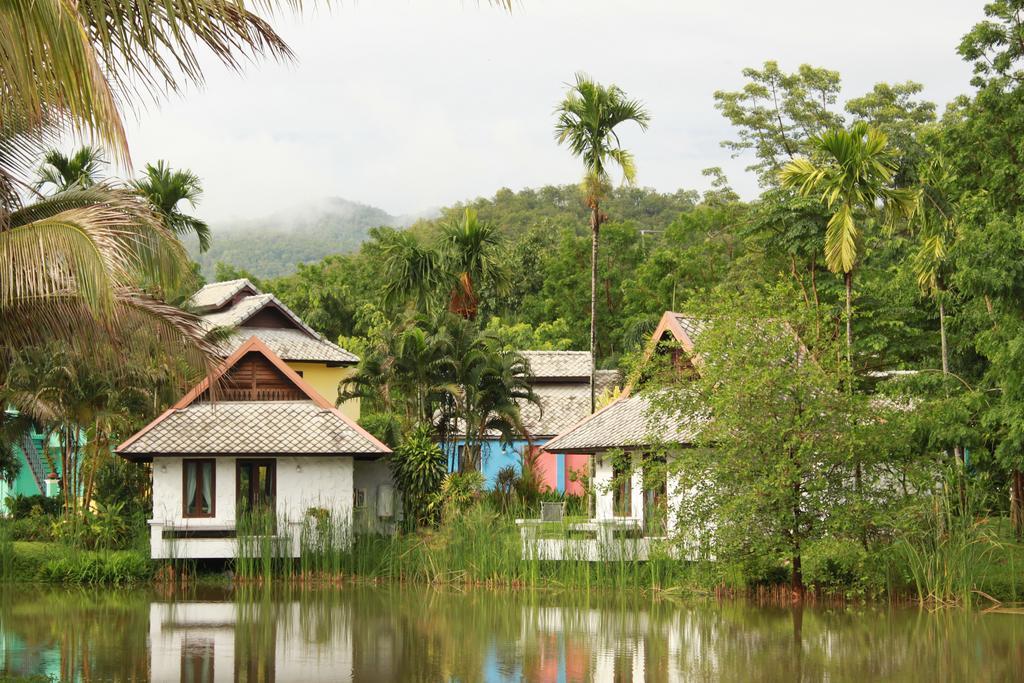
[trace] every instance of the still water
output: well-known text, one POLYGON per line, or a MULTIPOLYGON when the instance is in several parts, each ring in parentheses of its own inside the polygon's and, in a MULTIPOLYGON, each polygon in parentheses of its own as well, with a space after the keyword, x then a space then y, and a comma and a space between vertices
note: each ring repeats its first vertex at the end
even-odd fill
POLYGON ((497 682, 530 681, 554 683, 632 681, 981 681, 1024 680, 1024 615, 950 611, 930 612, 904 608, 786 609, 727 603, 484 591, 458 592, 405 587, 355 587, 310 591, 198 591, 164 596, 148 591, 76 591, 10 586, 0 589, 0 672, 17 675, 44 674, 62 681, 272 682, 363 681, 497 682))

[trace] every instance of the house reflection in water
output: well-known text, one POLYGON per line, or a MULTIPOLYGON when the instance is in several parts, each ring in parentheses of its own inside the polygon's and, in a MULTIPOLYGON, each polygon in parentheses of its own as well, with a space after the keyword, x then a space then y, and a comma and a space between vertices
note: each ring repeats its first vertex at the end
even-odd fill
POLYGON ((198 602, 152 603, 150 607, 150 646, 152 681, 156 683, 213 683, 223 681, 246 683, 348 681, 353 679, 352 644, 350 616, 342 604, 331 606, 329 614, 298 602, 269 602, 198 602))

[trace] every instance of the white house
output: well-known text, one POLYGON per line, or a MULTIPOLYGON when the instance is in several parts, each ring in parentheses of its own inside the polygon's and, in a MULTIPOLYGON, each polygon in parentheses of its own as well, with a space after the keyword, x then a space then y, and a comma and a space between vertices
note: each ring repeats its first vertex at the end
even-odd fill
POLYGON ((153 517, 150 521, 152 558, 231 558, 239 554, 238 529, 240 510, 263 510, 276 521, 275 533, 282 541, 282 553, 298 557, 301 528, 310 516, 329 514, 335 527, 350 530, 354 525, 353 509, 363 506, 364 511, 385 527, 394 520, 397 505, 386 463, 376 462, 391 451, 327 400, 259 338, 254 335, 242 343, 211 376, 202 381, 172 407, 118 447, 117 453, 128 460, 153 462, 153 517), (373 485, 375 506, 366 511, 366 488, 373 485))
MULTIPOLYGON (((625 555, 646 560, 652 538, 672 536, 683 522, 677 518, 678 503, 685 493, 671 474, 670 463, 666 463, 667 477, 645 485, 645 455, 652 458, 661 445, 686 445, 691 444, 699 426, 699 419, 671 419, 652 410, 650 395, 636 392, 636 387, 628 385, 619 398, 565 430, 543 446, 547 452, 562 454, 584 454, 590 456, 592 488, 595 500, 592 520, 571 524, 574 540, 531 539, 539 521, 521 520, 525 553, 533 553, 543 559, 613 559, 625 555), (588 533, 593 536, 593 540, 580 537, 588 533)), ((655 354, 666 354, 674 368, 681 372, 699 370, 699 359, 694 344, 704 326, 702 321, 670 311, 664 314, 647 347, 646 356, 648 360, 655 354)))

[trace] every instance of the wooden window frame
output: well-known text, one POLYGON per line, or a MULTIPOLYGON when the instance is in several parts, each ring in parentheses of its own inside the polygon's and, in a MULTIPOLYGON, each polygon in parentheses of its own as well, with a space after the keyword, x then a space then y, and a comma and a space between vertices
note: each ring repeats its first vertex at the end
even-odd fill
POLYGON ((270 470, 272 474, 272 490, 271 495, 273 500, 274 510, 276 515, 277 491, 277 467, 278 463, 276 458, 241 458, 236 460, 235 495, 236 493, 236 510, 240 510, 241 480, 241 472, 242 466, 247 464, 264 465, 270 465, 270 470))
POLYGON ((216 486, 217 482, 216 459, 206 458, 199 459, 190 458, 182 460, 182 518, 216 518, 216 486), (201 500, 199 494, 202 485, 201 476, 202 470, 201 465, 208 463, 211 465, 211 504, 209 513, 193 512, 188 508, 188 488, 187 469, 189 464, 195 464, 197 468, 196 473, 197 501, 201 500))

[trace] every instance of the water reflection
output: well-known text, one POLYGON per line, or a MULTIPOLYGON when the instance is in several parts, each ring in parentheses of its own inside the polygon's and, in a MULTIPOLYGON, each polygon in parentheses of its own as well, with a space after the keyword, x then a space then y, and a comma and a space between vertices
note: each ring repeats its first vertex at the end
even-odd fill
POLYGON ((785 610, 734 604, 676 604, 668 601, 473 591, 466 594, 399 587, 354 587, 316 591, 197 591, 168 598, 144 592, 47 591, 20 587, 0 590, 0 673, 43 674, 64 681, 282 682, 307 681, 595 682, 629 681, 868 680, 1016 680, 1024 667, 1024 617, 951 611, 935 613, 877 608, 785 610))

